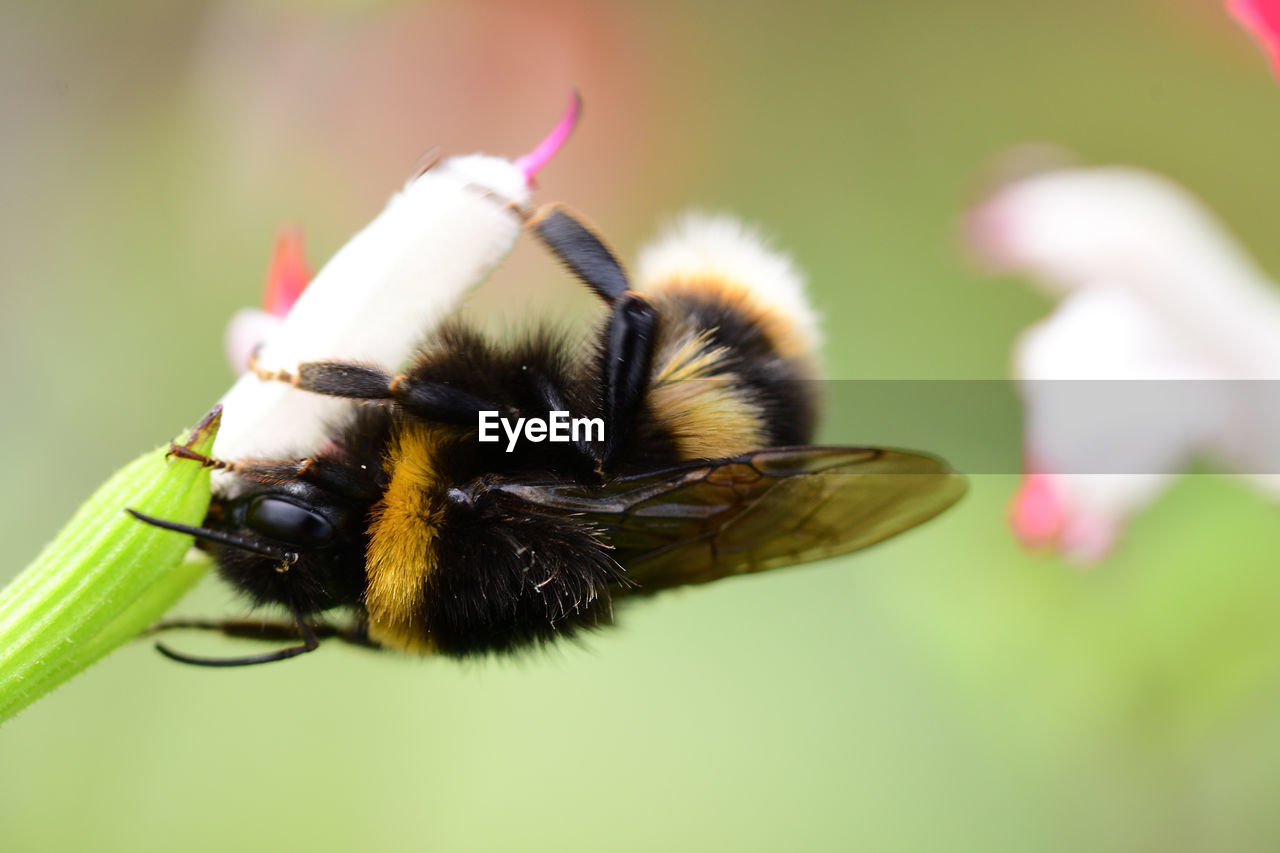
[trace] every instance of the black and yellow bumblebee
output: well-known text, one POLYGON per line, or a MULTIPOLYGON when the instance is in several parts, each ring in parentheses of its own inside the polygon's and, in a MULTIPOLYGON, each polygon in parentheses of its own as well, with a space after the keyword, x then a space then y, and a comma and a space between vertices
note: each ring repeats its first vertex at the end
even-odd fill
POLYGON ((202 528, 138 515, 143 521, 194 535, 214 556, 222 576, 260 605, 284 605, 293 622, 174 622, 160 627, 210 627, 232 635, 301 642, 266 654, 226 659, 193 658, 160 646, 166 655, 186 663, 223 666, 263 663, 312 651, 325 636, 405 652, 461 657, 519 651, 613 622, 617 602, 675 587, 824 558, 867 546, 929 520, 961 497, 966 480, 929 455, 879 448, 810 446, 817 416, 816 322, 793 264, 734 219, 690 216, 641 256, 635 287, 603 240, 567 209, 552 205, 533 216, 528 225, 565 266, 605 302, 608 310, 584 347, 546 326, 515 340, 492 340, 457 320, 440 327, 401 374, 351 362, 314 362, 260 376, 315 393, 366 401, 319 452, 302 459, 217 461, 176 446, 175 452, 227 470, 241 486, 228 496, 216 496, 202 528), (514 420, 558 412, 600 421, 605 429, 564 442, 480 442, 479 417, 484 411, 514 420), (346 613, 340 625, 322 620, 331 610, 346 613))

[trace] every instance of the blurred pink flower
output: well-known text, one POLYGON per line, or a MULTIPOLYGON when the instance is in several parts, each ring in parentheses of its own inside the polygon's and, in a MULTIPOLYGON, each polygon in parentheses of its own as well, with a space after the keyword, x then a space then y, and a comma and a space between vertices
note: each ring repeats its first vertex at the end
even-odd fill
POLYGON ((970 212, 967 238, 981 257, 996 270, 1023 274, 1062 301, 1052 316, 1025 332, 1015 348, 1013 369, 1025 403, 1025 478, 1011 506, 1014 533, 1028 546, 1051 547, 1080 562, 1096 562, 1112 550, 1130 517, 1155 499, 1194 459, 1207 455, 1223 468, 1247 477, 1269 494, 1280 496, 1280 450, 1280 407, 1271 404, 1264 383, 1225 381, 1280 379, 1280 298, 1269 280, 1200 203, 1167 179, 1132 168, 1075 168, 1020 179, 1003 187, 970 212), (1051 380, 1086 380, 1075 394, 1071 384, 1051 380))
MULTIPOLYGON (((677 187, 697 145, 696 135, 667 133, 664 129, 699 119, 705 101, 698 76, 655 74, 646 53, 645 16, 622 4, 575 0, 475 0, 465 3, 398 3, 346 9, 332 4, 271 4, 218 0, 208 5, 198 32, 192 78, 216 120, 217 149, 233 160, 233 172, 252 181, 278 170, 280 162, 318 163, 326 175, 329 195, 341 191, 351 207, 372 209, 425 152, 514 151, 527 147, 529 127, 540 127, 571 87, 581 87, 590 115, 590 132, 574 139, 574 167, 554 170, 554 193, 591 210, 634 201, 636 192, 651 192, 652 174, 618 164, 662 163, 661 177, 677 187)), ((664 50, 690 39, 682 29, 662 35, 664 50)))
POLYGON ((1280 75, 1280 0, 1227 0, 1227 5, 1231 15, 1254 36, 1264 47, 1270 56, 1277 74, 1280 75))
POLYGON ((305 258, 305 243, 302 229, 297 226, 285 226, 278 230, 265 282, 263 307, 269 313, 278 317, 285 317, 312 278, 312 273, 305 258))

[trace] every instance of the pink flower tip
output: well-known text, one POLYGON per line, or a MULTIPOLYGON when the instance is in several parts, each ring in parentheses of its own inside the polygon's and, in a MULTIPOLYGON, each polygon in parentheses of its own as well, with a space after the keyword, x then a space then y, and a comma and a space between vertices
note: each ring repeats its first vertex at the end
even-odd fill
POLYGON ((287 314, 311 280, 312 273, 305 259, 304 235, 300 227, 294 226, 283 226, 277 234, 264 287, 263 306, 268 313, 277 317, 283 317, 287 314))
POLYGON ((1008 271, 1016 266, 1015 239, 1011 219, 998 201, 991 200, 969 211, 963 221, 963 239, 972 259, 984 272, 1001 273, 1008 271))
POLYGON ((1277 75, 1280 75, 1280 0, 1227 0, 1227 7, 1232 16, 1262 44, 1270 56, 1277 75))
POLYGON ((1059 549, 1065 558, 1081 567, 1091 567, 1103 561, 1114 549, 1118 535, 1118 528, 1114 522, 1101 516, 1082 515, 1073 519, 1064 529, 1058 543, 1059 549))
POLYGON ((579 120, 582 109, 582 100, 576 89, 571 91, 569 105, 559 121, 547 136, 530 152, 517 158, 513 163, 525 176, 527 183, 532 187, 536 175, 556 154, 570 135, 579 120))
POLYGON ((1016 537, 1024 547, 1035 551, 1056 552, 1068 561, 1083 567, 1095 565, 1109 555, 1117 543, 1120 528, 1117 521, 1081 505, 1072 503, 1072 496, 1066 493, 1062 480, 1044 472, 1028 470, 1010 506, 1010 524, 1016 537))
POLYGON ((1066 508, 1049 475, 1041 473, 1027 473, 1013 499, 1010 511, 1010 524, 1015 534, 1024 546, 1031 548, 1044 548, 1054 544, 1062 530, 1066 519, 1066 508))

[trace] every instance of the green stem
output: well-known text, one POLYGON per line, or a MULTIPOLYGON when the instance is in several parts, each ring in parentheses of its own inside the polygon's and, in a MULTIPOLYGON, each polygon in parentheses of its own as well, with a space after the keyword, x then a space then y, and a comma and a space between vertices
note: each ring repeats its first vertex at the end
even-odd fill
MULTIPOLYGON (((0 723, 8 719, 149 626, 199 579, 208 566, 206 560, 182 561, 192 542, 191 537, 143 524, 125 513, 125 507, 184 524, 200 524, 210 501, 209 470, 192 461, 167 457, 167 446, 142 456, 110 478, 87 502, 27 569, 0 593, 0 723)), ((216 415, 199 425, 186 444, 199 453, 209 453, 219 423, 216 415)))

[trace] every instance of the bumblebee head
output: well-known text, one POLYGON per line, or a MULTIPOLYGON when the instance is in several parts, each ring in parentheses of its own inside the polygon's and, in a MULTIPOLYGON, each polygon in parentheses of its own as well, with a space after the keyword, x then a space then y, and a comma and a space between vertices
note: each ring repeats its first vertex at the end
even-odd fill
POLYGON ((230 534, 225 537, 205 537, 206 547, 213 552, 223 576, 248 594, 256 604, 274 603, 297 607, 302 613, 314 613, 360 600, 364 588, 344 567, 364 550, 359 534, 362 514, 339 506, 325 493, 298 480, 273 486, 268 490, 251 492, 213 506, 208 521, 211 530, 230 534))

